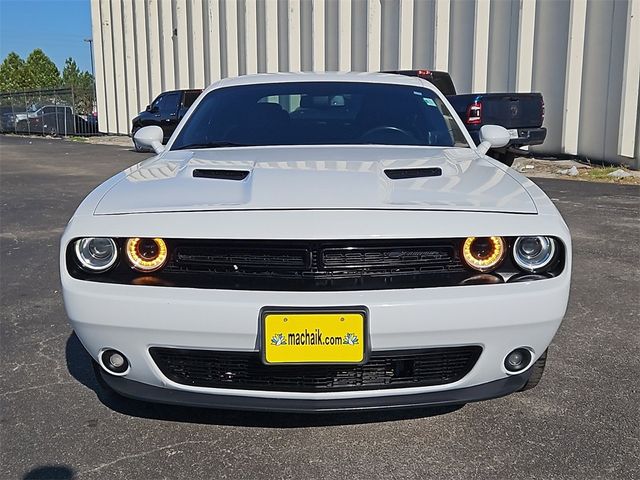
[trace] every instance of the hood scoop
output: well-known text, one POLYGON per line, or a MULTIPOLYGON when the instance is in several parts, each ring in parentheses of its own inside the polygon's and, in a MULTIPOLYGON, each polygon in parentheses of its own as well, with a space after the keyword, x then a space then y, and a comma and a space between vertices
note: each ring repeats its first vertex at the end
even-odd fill
POLYGON ((200 178, 215 179, 224 180, 241 181, 247 178, 250 172, 246 170, 208 169, 194 169, 192 174, 194 178, 200 178))
POLYGON ((393 180, 408 179, 412 179, 430 177, 438 177, 443 175, 441 167, 430 167, 428 168, 413 168, 391 169, 385 169, 384 172, 387 177, 393 180))

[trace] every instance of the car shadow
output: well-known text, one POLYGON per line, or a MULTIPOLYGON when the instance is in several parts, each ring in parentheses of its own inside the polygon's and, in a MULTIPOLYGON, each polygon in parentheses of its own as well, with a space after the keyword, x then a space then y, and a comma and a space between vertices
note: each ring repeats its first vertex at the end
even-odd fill
POLYGON ((75 473, 72 468, 65 465, 47 465, 36 467, 27 472, 22 478, 22 480, 72 480, 76 478, 75 473))
POLYGON ((231 426, 273 428, 294 428, 375 423, 432 417, 455 412, 465 405, 460 405, 420 408, 358 412, 320 413, 303 414, 297 413, 274 413, 226 410, 158 404, 125 398, 105 387, 95 376, 90 355, 86 351, 76 335, 72 333, 67 340, 66 349, 66 360, 68 371, 75 379, 94 392, 101 403, 112 410, 122 414, 140 418, 192 423, 231 426))

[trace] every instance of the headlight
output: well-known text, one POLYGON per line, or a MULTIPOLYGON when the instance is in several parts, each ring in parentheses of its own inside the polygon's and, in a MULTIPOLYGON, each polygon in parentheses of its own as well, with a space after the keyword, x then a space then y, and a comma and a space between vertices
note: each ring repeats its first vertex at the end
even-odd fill
POLYGON ((549 265, 555 257, 556 250, 555 239, 543 236, 531 236, 529 237, 518 237, 514 243, 513 252, 514 262, 522 269, 529 272, 539 272, 549 265))
POLYGON ((97 238, 90 237, 80 239, 75 242, 75 251, 76 257, 82 269, 95 273, 104 272, 114 265, 117 259, 117 246, 114 240, 110 238, 97 237, 97 238))
POLYGON ((502 237, 494 236, 490 237, 468 237, 465 241, 463 247, 463 257, 468 266, 476 270, 483 272, 487 272, 493 270, 499 266, 505 256, 505 243, 502 237))
POLYGON ((166 262, 168 256, 168 252, 166 244, 162 238, 128 238, 126 245, 126 251, 127 257, 132 267, 138 271, 147 272, 155 271, 161 268, 166 262))

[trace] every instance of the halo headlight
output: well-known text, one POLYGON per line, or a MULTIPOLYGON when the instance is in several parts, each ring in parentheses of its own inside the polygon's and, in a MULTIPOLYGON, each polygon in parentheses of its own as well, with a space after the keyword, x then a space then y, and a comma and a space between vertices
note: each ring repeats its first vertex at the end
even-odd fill
POLYGON ((126 243, 126 252, 129 263, 135 269, 142 272, 153 272, 163 267, 167 260, 168 256, 168 250, 165 241, 160 238, 136 238, 129 238, 126 243))
POLYGON ((117 246, 114 240, 110 238, 100 237, 79 238, 75 243, 74 249, 76 257, 81 268, 86 271, 94 273, 98 273, 106 271, 114 265, 117 259, 117 246))
POLYGON ((534 273, 544 270, 552 261, 555 257, 556 251, 556 243, 554 239, 546 236, 527 236, 525 237, 519 237, 515 240, 513 248, 513 257, 516 264, 523 270, 534 273))
POLYGON ((499 266, 504 259, 506 251, 504 238, 497 236, 489 237, 467 237, 463 245, 463 258, 467 265, 473 269, 482 272, 488 272, 493 270, 499 266))

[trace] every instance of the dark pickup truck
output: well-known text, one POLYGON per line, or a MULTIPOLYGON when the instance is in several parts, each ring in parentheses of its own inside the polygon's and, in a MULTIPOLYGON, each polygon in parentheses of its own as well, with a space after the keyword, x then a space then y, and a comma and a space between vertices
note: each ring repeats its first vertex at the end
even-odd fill
POLYGON ((450 75, 446 72, 427 70, 403 70, 399 71, 387 72, 422 78, 434 84, 448 99, 464 123, 475 143, 479 144, 479 130, 483 125, 492 124, 502 126, 508 130, 511 136, 511 141, 507 146, 500 149, 490 150, 487 154, 511 167, 516 156, 522 153, 517 151, 521 146, 542 144, 546 137, 546 128, 542 127, 544 116, 544 103, 541 93, 475 93, 458 95, 450 75))
MULTIPOLYGON (((189 108, 203 91, 199 89, 191 89, 189 90, 181 90, 167 91, 159 94, 147 108, 132 120, 132 126, 131 137, 140 128, 151 125, 156 125, 162 127, 164 136, 163 143, 166 143, 182 118, 189 108)), ((133 141, 137 151, 143 150, 133 141)))

